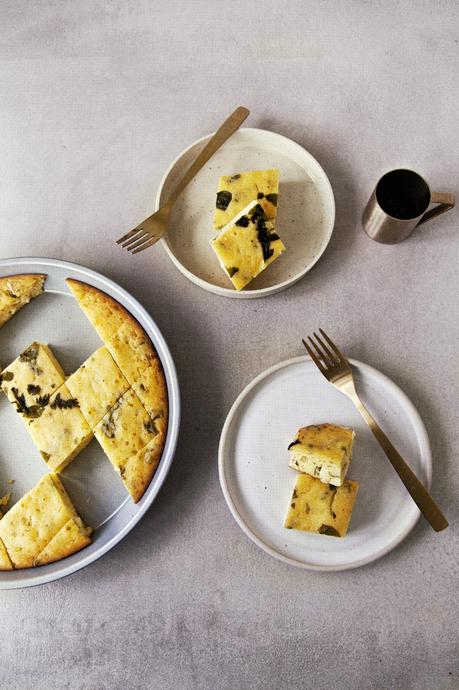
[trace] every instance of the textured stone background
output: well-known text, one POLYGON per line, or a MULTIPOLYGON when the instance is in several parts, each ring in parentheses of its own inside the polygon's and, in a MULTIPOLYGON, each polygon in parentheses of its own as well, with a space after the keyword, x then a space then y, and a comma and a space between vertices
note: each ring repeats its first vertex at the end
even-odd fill
POLYGON ((184 411, 180 447, 164 489, 146 517, 117 548, 84 571, 46 587, 0 593, 0 687, 15 690, 151 688, 222 689, 452 690, 459 687, 457 656, 457 567, 458 411, 457 398, 458 306, 458 215, 454 210, 395 248, 370 242, 359 228, 359 215, 377 177, 392 166, 411 165, 426 175, 434 188, 457 193, 458 152, 459 12, 455 2, 210 1, 126 2, 23 2, 0 0, 0 149, 1 153, 0 256, 41 255, 72 260, 104 272, 132 292, 151 311, 171 346, 182 384, 184 411), (228 409, 240 389, 267 366, 300 352, 299 338, 321 320, 350 354, 383 370, 407 392, 423 416, 431 438, 435 460, 433 490, 453 523, 449 530, 437 536, 421 521, 404 544, 380 561, 356 571, 332 574, 307 573, 282 565, 258 550, 241 532, 227 510, 218 482, 216 456, 220 430, 228 409), (313 152, 328 173, 336 195, 338 223, 325 257, 303 281, 282 294, 256 302, 224 302, 187 282, 158 247, 134 260, 116 248, 112 240, 151 210, 155 189, 166 166, 192 140, 212 130, 239 103, 252 108, 251 124, 288 135, 313 152))

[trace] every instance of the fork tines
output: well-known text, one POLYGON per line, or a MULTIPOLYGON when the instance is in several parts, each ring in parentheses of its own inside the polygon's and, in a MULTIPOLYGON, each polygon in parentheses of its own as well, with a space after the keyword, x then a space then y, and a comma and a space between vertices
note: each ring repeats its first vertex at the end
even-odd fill
POLYGON ((310 345, 303 339, 302 341, 312 360, 323 374, 327 375, 327 369, 334 367, 341 364, 348 364, 346 359, 339 349, 328 336, 323 329, 319 328, 321 334, 323 339, 315 332, 313 332, 313 338, 307 335, 310 345))

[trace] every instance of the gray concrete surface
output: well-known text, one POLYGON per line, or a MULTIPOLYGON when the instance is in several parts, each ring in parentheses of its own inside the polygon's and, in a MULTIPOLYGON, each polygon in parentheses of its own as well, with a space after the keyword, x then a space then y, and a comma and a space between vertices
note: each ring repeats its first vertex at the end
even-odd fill
POLYGON ((167 483, 148 515, 117 548, 86 570, 55 584, 29 590, 0 592, 0 687, 15 690, 178 688, 194 689, 451 690, 459 687, 457 632, 458 350, 458 215, 453 210, 396 248, 372 243, 359 229, 359 215, 377 177, 392 166, 413 165, 439 190, 457 192, 458 151, 459 11, 455 2, 208 1, 188 2, 21 2, 0 0, 0 147, 1 153, 0 256, 41 255, 73 260, 104 272, 132 292, 151 312, 171 345, 182 383, 184 410, 180 446, 167 483), (421 521, 401 546, 378 562, 353 572, 326 574, 301 572, 270 559, 242 534, 227 509, 218 482, 216 456, 220 430, 229 407, 241 388, 268 365, 301 352, 299 337, 319 324, 327 324, 347 352, 387 373, 408 393, 426 422, 435 455, 433 490, 452 522, 450 529, 437 536, 421 521), (239 103, 252 108, 251 124, 289 135, 312 152, 328 172, 337 200, 337 226, 327 253, 307 278, 284 293, 256 302, 223 301, 186 282, 160 248, 133 259, 116 248, 112 240, 151 208, 155 189, 166 166, 189 142, 211 130, 239 103))

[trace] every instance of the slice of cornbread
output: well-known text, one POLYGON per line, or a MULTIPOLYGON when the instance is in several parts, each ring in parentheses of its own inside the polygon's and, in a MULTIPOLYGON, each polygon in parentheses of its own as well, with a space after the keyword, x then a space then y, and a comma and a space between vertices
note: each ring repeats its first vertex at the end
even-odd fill
POLYGON ((271 221, 267 220, 263 209, 256 199, 243 209, 233 220, 228 223, 210 243, 223 269, 227 274, 237 291, 242 289, 283 253, 285 247, 278 235, 274 231, 274 227, 271 221))
POLYGON ((50 398, 48 404, 44 407, 40 416, 34 419, 25 420, 27 428, 40 453, 50 469, 54 471, 60 471, 66 466, 83 450, 93 437, 92 431, 81 413, 78 400, 73 397, 64 383, 50 398))
POLYGON ((150 339, 145 331, 133 317, 129 317, 123 324, 110 338, 106 340, 105 344, 116 363, 130 384, 132 384, 140 378, 142 374, 157 358, 157 354, 150 339))
POLYGON ((129 389, 117 402, 95 427, 94 432, 96 438, 99 442, 109 459, 124 481, 124 468, 130 460, 146 449, 159 433, 155 423, 148 414, 132 389, 129 389))
POLYGON ((289 446, 290 457, 289 466, 301 472, 309 474, 320 479, 322 482, 339 486, 343 484, 351 458, 355 436, 355 432, 349 428, 336 426, 328 423, 313 425, 301 428, 297 434, 297 438, 289 446))
POLYGON ((38 555, 34 559, 33 566, 42 565, 56 561, 75 553, 91 543, 90 532, 87 528, 82 529, 81 525, 76 522, 74 518, 70 518, 38 555))
POLYGON ((326 485, 318 479, 306 474, 299 474, 296 479, 295 487, 292 494, 284 524, 285 528, 314 532, 331 536, 344 537, 347 532, 359 486, 357 482, 350 480, 345 480, 342 486, 326 485))
POLYGON ((104 292, 88 284, 74 279, 68 278, 66 282, 73 294, 79 305, 97 332, 99 336, 104 342, 116 332, 127 318, 132 318, 127 310, 118 302, 104 292))
POLYGON ((274 227, 277 210, 279 183, 279 169, 250 171, 236 174, 231 176, 223 176, 219 178, 214 221, 215 229, 223 228, 243 209, 253 200, 257 200, 263 210, 265 219, 273 221, 274 227))
POLYGON ((73 375, 67 379, 66 385, 72 396, 78 400, 81 412, 91 428, 95 426, 125 392, 129 389, 129 384, 110 354, 106 347, 101 347, 88 358, 73 375))
POLYGON ((0 376, 1 389, 15 406, 18 412, 26 419, 33 419, 41 414, 50 397, 65 381, 65 375, 59 363, 48 345, 34 342, 13 362, 5 368, 0 376))
POLYGON ((54 555, 63 558, 89 542, 89 536, 92 530, 83 524, 57 475, 49 474, 42 477, 38 484, 14 505, 0 522, 0 537, 15 568, 25 568, 33 566, 44 550, 71 519, 81 532, 82 538, 78 543, 71 539, 67 542, 61 538, 59 552, 54 551, 54 555))
POLYGON ((45 280, 47 276, 42 274, 18 274, 0 278, 0 326, 7 322, 11 317, 34 298, 43 292, 45 280))

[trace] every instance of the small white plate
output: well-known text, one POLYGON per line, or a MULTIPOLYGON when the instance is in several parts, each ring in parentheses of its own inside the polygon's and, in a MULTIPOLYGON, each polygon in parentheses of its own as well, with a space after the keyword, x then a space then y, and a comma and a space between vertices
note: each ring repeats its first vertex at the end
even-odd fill
MULTIPOLYGON (((219 451, 219 474, 224 496, 235 519, 246 534, 262 549, 280 560, 306 569, 331 571, 349 569, 364 565, 386 554, 404 539, 416 523, 420 513, 367 426, 349 399, 328 383, 309 358, 299 357, 281 363, 264 372, 248 385, 238 397, 228 415, 221 436, 219 451), (288 466, 287 447, 301 426, 326 422, 352 427, 356 432, 356 441, 348 476, 361 484, 347 536, 343 539, 284 529, 283 521, 294 484, 296 472, 288 466)), ((431 453, 427 433, 419 414, 406 396, 390 379, 371 367, 351 359, 358 391, 399 451, 425 485, 431 487, 431 453)))
MULTIPOLYGON (((333 192, 327 176, 314 157, 298 144, 281 135, 260 129, 245 128, 237 131, 211 159, 185 190, 174 207, 167 236, 162 240, 167 252, 178 269, 194 283, 209 291, 222 296, 244 299, 270 295, 285 289, 303 277, 321 257, 330 239, 334 227, 335 209, 333 192), (235 291, 220 265, 209 243, 215 233, 213 222, 217 184, 219 176, 257 169, 280 168, 280 182, 277 230, 288 250, 242 291, 235 291)), ((208 135, 194 142, 175 159, 161 180, 156 199, 156 210, 164 202, 187 168, 213 135, 208 135)))
MULTIPOLYGON (((94 440, 63 470, 61 477, 77 509, 87 524, 95 528, 92 543, 81 551, 63 560, 40 567, 9 572, 0 572, 0 590, 37 585, 61 578, 93 562, 118 543, 135 525, 150 507, 162 485, 172 462, 178 435, 180 412, 179 388, 173 360, 163 337, 151 316, 128 292, 101 274, 73 263, 46 258, 16 258, 0 260, 0 276, 22 273, 44 273, 48 276, 45 285, 45 292, 20 311, 0 329, 0 370, 12 361, 35 340, 50 344, 66 374, 72 373, 93 352, 102 344, 95 331, 73 297, 65 282, 68 277, 76 278, 104 291, 117 300, 138 320, 151 338, 161 360, 166 378, 169 400, 169 425, 164 451, 156 473, 142 498, 137 504, 133 503, 98 443, 94 440)), ((37 482, 48 470, 14 408, 2 392, 0 398, 0 496, 8 491, 12 492, 12 505, 37 482), (14 479, 14 485, 8 485, 8 479, 14 479)))

